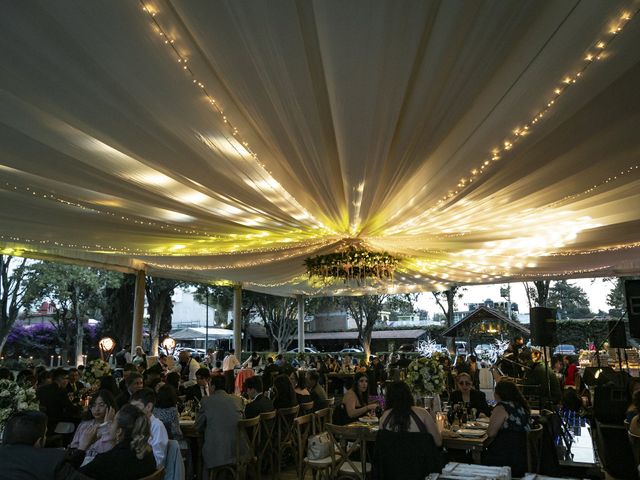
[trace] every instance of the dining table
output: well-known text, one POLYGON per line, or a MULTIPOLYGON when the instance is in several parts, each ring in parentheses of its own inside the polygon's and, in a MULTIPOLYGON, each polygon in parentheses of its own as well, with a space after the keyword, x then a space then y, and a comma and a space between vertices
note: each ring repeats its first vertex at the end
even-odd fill
POLYGON ((190 444, 190 452, 195 471, 198 477, 201 478, 202 472, 202 450, 204 439, 203 433, 197 429, 195 420, 190 417, 179 417, 179 423, 184 439, 190 444))
MULTIPOLYGON (((448 426, 441 432, 443 443, 443 447, 449 450, 455 450, 470 451, 473 463, 480 464, 482 452, 488 445, 490 441, 486 433, 487 432, 480 428, 477 423, 472 426, 477 429, 478 433, 470 436, 464 433, 457 433, 461 430, 466 431, 466 428, 461 428, 448 426)), ((375 442, 379 428, 379 424, 368 418, 363 418, 346 426, 358 428, 367 427, 367 432, 364 439, 368 442, 375 442)))

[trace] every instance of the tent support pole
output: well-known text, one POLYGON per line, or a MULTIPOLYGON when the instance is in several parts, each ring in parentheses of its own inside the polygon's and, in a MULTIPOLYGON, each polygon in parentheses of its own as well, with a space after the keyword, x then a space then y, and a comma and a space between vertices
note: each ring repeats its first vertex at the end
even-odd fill
POLYGON ((242 330, 241 332, 242 324, 242 284, 234 285, 233 308, 234 312, 233 325, 233 347, 235 350, 235 354, 238 359, 241 359, 242 345, 242 330))
POLYGON ((304 320, 304 295, 296 295, 297 300, 298 304, 298 352, 305 353, 305 343, 304 320))
POLYGON ((131 347, 131 354, 134 355, 135 353, 136 346, 142 346, 143 334, 143 327, 144 305, 145 295, 146 275, 144 270, 138 270, 136 273, 133 321, 131 347))

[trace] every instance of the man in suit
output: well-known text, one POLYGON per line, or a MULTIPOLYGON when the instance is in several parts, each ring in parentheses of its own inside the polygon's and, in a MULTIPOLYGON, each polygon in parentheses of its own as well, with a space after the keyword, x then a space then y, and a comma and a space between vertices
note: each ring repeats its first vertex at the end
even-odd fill
MULTIPOLYGON (((3 443, 0 447, 0 480, 90 480, 85 476, 79 473, 71 464, 67 462, 66 451, 62 449, 44 448, 47 428, 47 416, 43 413, 35 411, 28 411, 15 413, 5 424, 4 437, 3 443)), ((84 435, 79 446, 79 450, 86 450, 93 439, 91 435, 84 435)))
POLYGON ((36 395, 42 409, 46 412, 48 419, 48 428, 52 433, 59 422, 68 422, 79 423, 81 409, 70 401, 67 391, 67 387, 69 380, 68 372, 60 367, 52 372, 52 383, 44 385, 38 388, 36 395))
POLYGON ((325 408, 328 406, 328 402, 327 395, 325 391, 319 383, 319 375, 317 371, 312 370, 307 372, 306 378, 307 382, 307 387, 310 393, 311 397, 314 402, 314 410, 317 410, 325 408))
POLYGON ((208 368, 204 367, 196 370, 196 380, 197 384, 187 388, 185 392, 187 401, 194 400, 200 403, 202 399, 212 394, 210 383, 210 372, 208 368))
POLYGON ((196 420, 198 430, 204 432, 204 442, 202 452, 202 457, 206 468, 210 469, 218 466, 236 463, 236 447, 238 440, 238 433, 237 429, 238 421, 242 418, 243 406, 241 398, 237 396, 227 394, 225 390, 225 379, 221 376, 215 376, 211 379, 213 394, 202 399, 201 407, 196 420))
POLYGON ((77 368, 68 368, 68 374, 69 380, 66 389, 68 393, 72 393, 73 395, 78 396, 80 391, 85 388, 83 383, 80 380, 79 382, 80 376, 79 372, 77 368))
POLYGON ((246 405, 244 414, 246 419, 248 419, 256 417, 262 413, 270 412, 274 410, 274 406, 272 400, 266 397, 263 393, 263 387, 261 377, 254 376, 246 379, 244 383, 244 388, 251 402, 246 405))

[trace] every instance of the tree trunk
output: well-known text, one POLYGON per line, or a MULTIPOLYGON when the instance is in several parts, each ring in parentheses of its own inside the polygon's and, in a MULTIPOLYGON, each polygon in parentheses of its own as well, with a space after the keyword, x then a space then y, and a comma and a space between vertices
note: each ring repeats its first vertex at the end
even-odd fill
POLYGON ((151 324, 150 333, 150 355, 154 356, 158 356, 159 341, 159 337, 161 320, 164 310, 165 306, 165 302, 163 301, 158 303, 153 313, 153 317, 149 319, 151 324))
POLYGON ((2 334, 2 336, 0 340, 0 355, 3 355, 4 348, 6 344, 8 337, 8 333, 6 334, 2 334))

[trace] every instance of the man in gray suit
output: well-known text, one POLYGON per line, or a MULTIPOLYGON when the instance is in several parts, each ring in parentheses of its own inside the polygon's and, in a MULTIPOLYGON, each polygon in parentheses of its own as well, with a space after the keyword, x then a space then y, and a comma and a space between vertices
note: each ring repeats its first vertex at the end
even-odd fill
POLYGON ((204 443, 202 451, 204 466, 209 469, 224 465, 236 463, 236 445, 238 440, 237 427, 238 421, 242 419, 243 405, 242 399, 238 396, 227 394, 225 390, 225 378, 221 376, 213 376, 211 384, 213 394, 202 399, 200 409, 196 421, 197 429, 204 432, 204 443))

